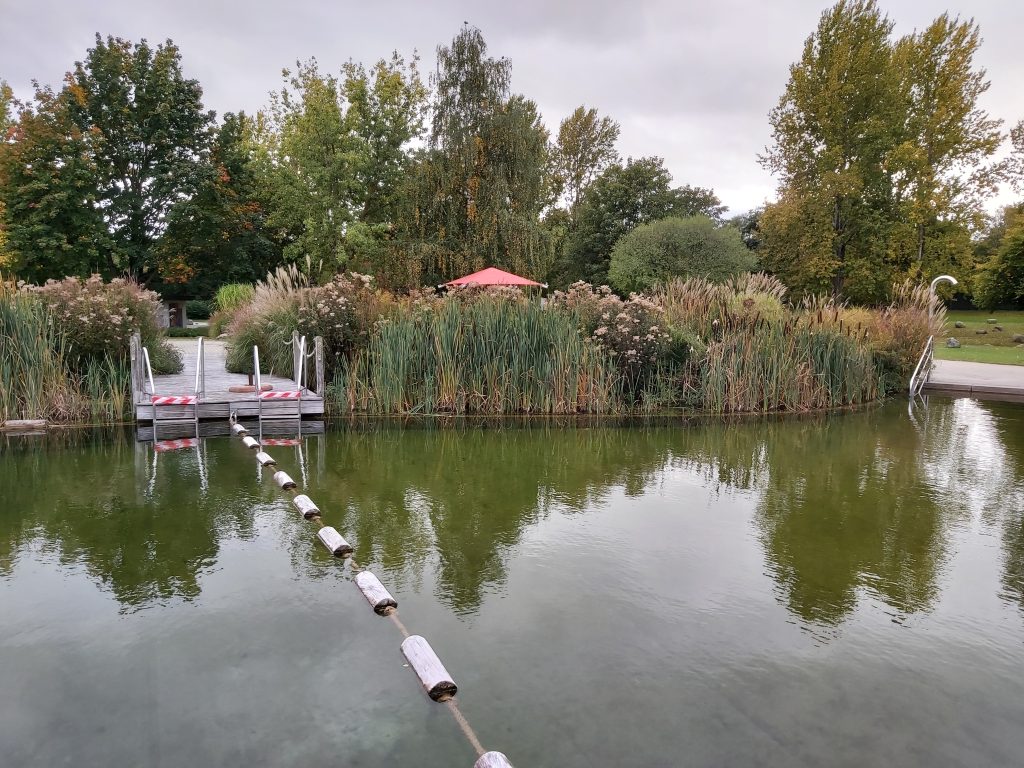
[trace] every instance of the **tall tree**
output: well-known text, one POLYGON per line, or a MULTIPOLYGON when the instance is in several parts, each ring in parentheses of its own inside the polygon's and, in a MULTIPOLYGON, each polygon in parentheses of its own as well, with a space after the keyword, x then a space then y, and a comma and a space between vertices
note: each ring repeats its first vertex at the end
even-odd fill
POLYGON ((1005 177, 1006 163, 992 160, 1003 139, 1000 129, 1001 121, 992 119, 977 101, 990 88, 983 69, 974 66, 974 58, 981 42, 979 30, 973 21, 960 21, 944 13, 923 30, 900 39, 894 48, 895 68, 902 78, 900 85, 907 112, 904 141, 895 154, 894 163, 906 172, 897 177, 896 192, 904 201, 903 212, 906 221, 914 228, 914 263, 906 270, 919 277, 958 265, 962 274, 969 269, 970 251, 969 232, 980 229, 985 218, 984 203, 997 191, 999 182, 1005 177), (938 256, 952 245, 960 255, 951 263, 942 263, 938 256), (960 244, 951 243, 942 233, 951 233, 960 244))
POLYGON ((988 246, 989 257, 980 267, 975 279, 974 300, 977 305, 989 310, 1004 304, 1024 305, 1024 203, 1002 209, 989 236, 982 242, 988 246))
POLYGON ((183 75, 179 49, 169 40, 153 49, 145 40, 135 43, 111 36, 104 40, 97 34, 95 45, 69 76, 65 88, 73 122, 88 143, 88 151, 96 170, 97 197, 113 242, 113 263, 120 271, 145 281, 155 277, 153 245, 165 228, 169 211, 180 199, 193 195, 208 152, 213 113, 203 111, 200 83, 183 75))
POLYGON ((490 58, 480 30, 466 26, 449 45, 438 47, 438 68, 433 80, 435 95, 432 129, 427 150, 421 156, 410 194, 410 208, 406 216, 407 238, 425 261, 428 277, 449 277, 490 264, 541 277, 550 265, 551 244, 538 218, 548 199, 548 137, 535 104, 522 96, 509 95, 510 65, 507 59, 490 58))
POLYGON ((252 158, 253 121, 243 113, 227 113, 214 139, 208 164, 203 169, 194 195, 179 201, 169 213, 167 228, 156 247, 160 277, 165 284, 187 284, 189 293, 210 297, 221 284, 233 282, 252 283, 265 276, 281 258, 280 250, 268 235, 266 224, 267 214, 258 197, 258 186, 252 158))
POLYGON ((428 92, 418 73, 418 56, 408 63, 395 51, 390 60, 379 60, 368 72, 364 66, 350 61, 343 67, 344 79, 341 88, 348 105, 347 122, 362 144, 362 159, 355 170, 361 196, 360 220, 369 224, 390 224, 394 220, 403 178, 410 168, 410 144, 424 134, 428 92))
POLYGON ((606 168, 620 159, 615 146, 620 133, 620 125, 609 117, 599 117, 596 109, 581 106, 561 122, 552 154, 552 161, 555 179, 569 215, 570 228, 575 228, 580 200, 586 187, 606 168))
MULTIPOLYGON (((0 146, 6 143, 9 139, 13 122, 14 100, 13 91, 6 81, 0 80, 0 146)), ((13 265, 14 255, 8 250, 6 230, 4 224, 4 205, 2 192, 0 194, 0 269, 8 269, 13 265)), ((4 151, 0 149, 0 155, 4 151)))
POLYGON ((580 203, 576 228, 569 234, 552 279, 557 284, 564 285, 580 279, 596 284, 606 283, 612 250, 618 240, 639 225, 670 216, 721 216, 721 203, 711 190, 692 187, 672 188, 670 175, 660 157, 646 157, 635 160, 630 157, 625 165, 617 163, 611 165, 588 186, 580 203))
POLYGON ((345 231, 358 215, 357 168, 362 161, 359 142, 346 120, 344 99, 339 78, 321 73, 316 59, 297 63, 295 72, 284 70, 285 85, 271 96, 268 130, 264 131, 266 164, 263 170, 271 211, 269 223, 283 244, 285 258, 294 261, 306 257, 338 268, 346 263, 345 231))
POLYGON ((381 240, 391 237, 400 205, 400 195, 410 163, 410 145, 423 134, 427 91, 420 78, 415 59, 408 65, 396 52, 389 61, 381 60, 369 70, 353 61, 345 65, 341 78, 322 73, 315 59, 297 64, 294 72, 285 71, 285 86, 271 96, 271 105, 259 128, 264 193, 271 211, 269 224, 284 247, 285 257, 292 260, 308 257, 338 269, 376 249, 381 240))
POLYGON ((822 14, 816 31, 806 40, 801 60, 792 66, 784 94, 770 116, 774 143, 761 162, 780 177, 780 203, 770 207, 762 218, 763 246, 761 259, 787 279, 793 287, 806 290, 826 289, 860 298, 872 298, 886 287, 887 222, 891 221, 891 173, 886 163, 889 151, 899 143, 902 118, 889 38, 893 24, 880 12, 874 0, 843 0, 822 14))
POLYGON ((74 122, 67 92, 57 93, 37 85, 33 102, 16 106, 11 99, 9 110, 18 109, 17 117, 8 124, 4 142, 0 144, 0 228, 4 230, 6 259, 19 277, 34 282, 71 275, 88 275, 96 271, 107 276, 117 273, 108 256, 112 245, 98 199, 97 169, 91 155, 91 137, 85 135, 74 122))

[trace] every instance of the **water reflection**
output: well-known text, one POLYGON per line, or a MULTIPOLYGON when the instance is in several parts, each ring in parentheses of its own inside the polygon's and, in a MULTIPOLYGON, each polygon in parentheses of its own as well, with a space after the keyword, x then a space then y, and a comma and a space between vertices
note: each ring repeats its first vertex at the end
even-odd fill
MULTIPOLYGON (((308 473, 310 491, 335 526, 357 545, 357 559, 385 573, 392 584, 419 587, 429 579, 438 600, 459 614, 471 614, 507 580, 509 562, 528 529, 552 515, 585 515, 599 509, 630 515, 685 476, 687 494, 712 500, 723 491, 741 490, 780 602, 803 623, 826 628, 842 624, 865 595, 882 602, 900 617, 929 610, 936 602, 950 558, 951 528, 976 522, 999 535, 1002 547, 1001 582, 995 590, 1024 608, 1024 407, 963 401, 935 402, 915 424, 898 405, 864 413, 786 421, 617 428, 559 428, 541 427, 397 429, 383 425, 307 437, 304 467, 283 447, 278 458, 288 471, 308 473)), ((10 576, 18 560, 39 547, 65 566, 80 565, 128 610, 169 599, 193 599, 201 593, 202 574, 215 564, 226 539, 253 539, 258 508, 281 498, 273 483, 255 483, 251 456, 230 440, 208 440, 204 454, 187 450, 159 456, 154 477, 151 451, 124 434, 83 439, 70 447, 53 440, 7 444, 0 467, 4 501, 0 515, 0 576, 10 576), (208 490, 201 492, 199 477, 209 476, 208 490)), ((274 515, 285 541, 296 540, 291 562, 299 577, 322 578, 327 571, 310 554, 309 541, 293 532, 294 516, 274 515)))
POLYGON ((48 439, 8 444, 1 466, 4 503, 0 518, 0 573, 10 574, 18 561, 37 542, 44 556, 55 558, 62 566, 80 566, 129 610, 170 598, 191 599, 200 594, 199 575, 214 564, 222 541, 228 537, 251 538, 253 499, 238 491, 246 486, 243 476, 250 467, 215 450, 211 455, 192 450, 161 454, 154 466, 151 449, 124 432, 100 436, 74 435, 71 445, 48 439), (201 460, 217 479, 204 494, 201 489, 201 460))

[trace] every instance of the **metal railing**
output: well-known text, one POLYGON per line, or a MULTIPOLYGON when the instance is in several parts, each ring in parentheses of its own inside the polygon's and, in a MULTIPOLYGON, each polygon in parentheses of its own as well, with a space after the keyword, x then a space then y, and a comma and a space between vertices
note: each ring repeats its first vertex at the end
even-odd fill
POLYGON ((926 384, 931 372, 934 355, 934 336, 929 336, 924 349, 915 368, 909 383, 909 394, 911 399, 917 397, 921 392, 926 384))
MULTIPOLYGON (((297 397, 293 398, 296 402, 296 417, 301 420, 302 414, 302 393, 307 388, 304 383, 307 357, 312 356, 306 354, 306 337, 294 333, 292 341, 288 342, 293 346, 293 376, 292 380, 296 386, 297 397)), ((263 418, 262 404, 264 397, 262 384, 258 345, 253 346, 253 357, 255 392, 258 408, 258 417, 261 422, 263 418)))

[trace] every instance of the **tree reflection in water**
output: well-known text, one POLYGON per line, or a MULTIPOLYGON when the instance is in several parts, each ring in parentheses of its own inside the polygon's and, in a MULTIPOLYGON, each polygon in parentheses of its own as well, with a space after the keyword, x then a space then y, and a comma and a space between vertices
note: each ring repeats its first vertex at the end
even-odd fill
MULTIPOLYGON (((802 622, 825 627, 841 624, 864 594, 872 596, 902 616, 928 610, 937 600, 941 572, 951 557, 949 527, 975 518, 1002 535, 1003 559, 1002 596, 1024 606, 1024 408, 962 400, 933 403, 915 425, 898 406, 862 413, 767 421, 615 427, 541 422, 401 428, 378 422, 307 438, 309 492, 325 512, 325 519, 357 545, 356 559, 377 569, 396 586, 420 586, 429 572, 438 599, 460 615, 476 612, 487 594, 503 586, 509 562, 527 529, 548 516, 585 514, 623 493, 629 499, 620 512, 672 481, 670 471, 685 469, 711 495, 730 488, 751 491, 747 502, 780 600, 802 622)), ((228 439, 207 441, 208 491, 200 494, 195 453, 188 451, 161 456, 153 494, 147 495, 149 456, 129 435, 81 435, 68 441, 8 442, 0 467, 5 502, 0 506, 0 577, 36 546, 67 564, 80 564, 128 610, 170 598, 191 599, 200 593, 200 574, 214 564, 226 538, 254 538, 255 517, 261 506, 276 505, 272 519, 292 549, 292 565, 303 579, 339 573, 324 567, 292 514, 280 512, 283 500, 273 483, 255 484, 251 456, 228 439)), ((277 458, 290 470, 287 448, 277 458)))

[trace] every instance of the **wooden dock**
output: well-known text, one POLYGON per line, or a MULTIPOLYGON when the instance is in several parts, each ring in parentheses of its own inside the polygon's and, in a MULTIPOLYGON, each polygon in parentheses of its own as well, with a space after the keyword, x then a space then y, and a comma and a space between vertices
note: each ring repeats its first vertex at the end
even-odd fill
MULTIPOLYGON (((226 369, 226 346, 225 341, 206 339, 204 373, 205 389, 198 405, 198 419, 203 420, 226 420, 233 411, 241 418, 256 418, 260 409, 255 393, 230 392, 230 388, 248 385, 248 375, 228 373, 226 369)), ((184 366, 179 374, 154 376, 154 384, 157 395, 193 395, 195 383, 197 339, 168 339, 181 352, 184 366)), ((133 341, 132 358, 133 398, 136 421, 152 422, 153 412, 144 365, 133 341)), ((304 389, 301 405, 302 417, 318 417, 324 414, 322 362, 322 356, 316 362, 316 373, 311 382, 312 388, 304 389)), ((262 405, 262 416, 272 419, 293 416, 296 412, 296 400, 265 400, 262 405)), ((159 420, 195 420, 195 405, 159 406, 159 420)), ((262 374, 262 382, 277 391, 294 390, 296 386, 294 380, 275 374, 262 374)))

